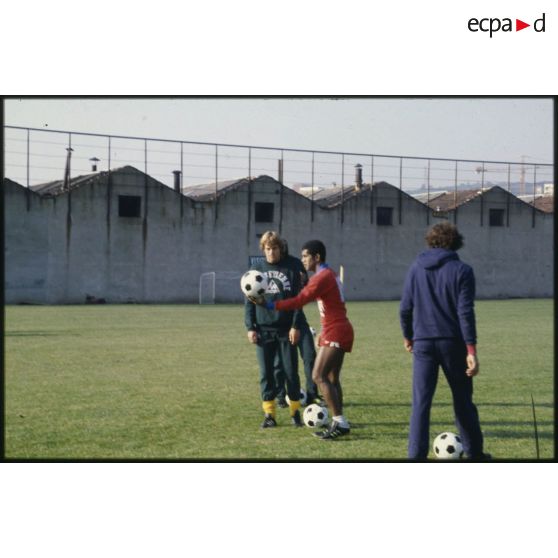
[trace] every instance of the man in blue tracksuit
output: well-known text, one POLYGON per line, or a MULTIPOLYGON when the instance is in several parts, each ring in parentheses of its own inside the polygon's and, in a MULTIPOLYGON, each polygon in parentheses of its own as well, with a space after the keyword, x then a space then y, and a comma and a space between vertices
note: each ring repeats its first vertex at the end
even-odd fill
POLYGON ((475 280, 472 268, 460 260, 456 252, 463 244, 463 238, 454 225, 445 222, 433 226, 426 235, 428 249, 420 253, 407 274, 400 306, 400 319, 405 349, 413 354, 412 411, 411 415, 408 454, 409 459, 426 459, 429 448, 429 434, 430 410, 437 382, 439 365, 443 369, 452 393, 456 424, 461 436, 465 453, 472 459, 487 459, 491 455, 483 453, 483 439, 477 410, 472 400, 473 378, 480 371, 476 351, 476 329, 474 308, 475 280))

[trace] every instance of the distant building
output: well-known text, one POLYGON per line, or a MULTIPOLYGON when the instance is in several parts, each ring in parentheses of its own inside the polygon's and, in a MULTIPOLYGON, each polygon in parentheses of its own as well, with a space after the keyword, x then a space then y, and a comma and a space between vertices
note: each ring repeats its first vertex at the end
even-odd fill
POLYGON ((98 172, 62 181, 49 182, 30 189, 4 178, 5 214, 5 303, 78 303, 102 299, 109 303, 142 302, 198 302, 201 276, 213 278, 216 302, 242 302, 238 280, 249 265, 249 258, 260 255, 259 239, 266 230, 277 230, 288 239, 291 253, 297 255, 303 242, 317 237, 326 243, 330 263, 336 269, 343 265, 345 272, 345 288, 347 300, 383 300, 399 298, 407 269, 423 246, 426 229, 443 218, 456 223, 465 237, 465 245, 459 256, 475 268, 479 298, 554 296, 554 281, 552 260, 554 215, 550 205, 541 206, 523 201, 501 188, 439 193, 425 204, 388 183, 358 184, 297 193, 269 176, 248 177, 176 190, 129 165, 109 172, 98 172))

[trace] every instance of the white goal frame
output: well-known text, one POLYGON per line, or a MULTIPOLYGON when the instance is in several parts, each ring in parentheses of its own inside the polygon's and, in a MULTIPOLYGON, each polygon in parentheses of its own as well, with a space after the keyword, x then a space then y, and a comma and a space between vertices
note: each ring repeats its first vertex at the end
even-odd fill
POLYGON ((198 298, 199 304, 232 303, 239 303, 244 301, 244 296, 241 291, 240 286, 240 282, 243 272, 237 271, 209 271, 201 274, 199 280, 199 289, 198 298))
POLYGON ((199 304, 215 304, 215 292, 216 272, 208 272, 200 274, 199 285, 199 304), (205 302, 202 297, 204 291, 202 291, 205 278, 209 278, 211 282, 210 290, 211 294, 211 302, 205 302))

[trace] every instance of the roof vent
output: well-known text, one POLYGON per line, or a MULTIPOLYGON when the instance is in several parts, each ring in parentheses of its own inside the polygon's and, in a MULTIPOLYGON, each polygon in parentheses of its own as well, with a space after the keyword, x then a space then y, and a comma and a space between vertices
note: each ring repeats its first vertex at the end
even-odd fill
POLYGON ((174 177, 174 190, 180 193, 181 189, 181 171, 179 170, 174 170, 173 172, 172 170, 174 177))
POLYGON ((359 192, 362 188, 363 183, 362 180, 362 166, 361 164, 357 164, 356 166, 355 164, 355 189, 359 192))
POLYGON ((101 160, 96 157, 93 157, 88 160, 91 162, 91 171, 93 172, 97 172, 97 163, 101 160))

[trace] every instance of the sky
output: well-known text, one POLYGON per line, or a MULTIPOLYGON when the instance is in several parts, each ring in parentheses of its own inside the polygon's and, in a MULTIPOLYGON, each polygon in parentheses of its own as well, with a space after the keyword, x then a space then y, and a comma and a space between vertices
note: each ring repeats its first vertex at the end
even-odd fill
POLYGON ((553 163, 553 100, 541 98, 262 98, 229 98, 84 98, 51 99, 14 98, 5 100, 5 123, 9 125, 49 129, 218 143, 394 155, 507 161, 553 163))
POLYGON ((107 137, 30 132, 30 158, 26 154, 26 132, 7 129, 5 147, 5 175, 21 184, 31 186, 62 178, 66 162, 66 141, 72 145, 71 177, 91 173, 90 157, 100 158, 97 170, 133 165, 169 187, 173 185, 173 170, 180 170, 183 187, 268 174, 278 179, 278 159, 283 158, 283 183, 288 186, 313 185, 317 188, 353 184, 356 164, 362 164, 364 183, 386 181, 409 192, 426 189, 447 190, 457 183, 471 188, 479 184, 518 184, 524 168, 528 191, 535 176, 539 184, 553 182, 552 167, 534 169, 531 164, 552 163, 553 127, 553 101, 549 98, 348 97, 278 98, 252 97, 186 98, 11 98, 5 100, 5 123, 9 125, 41 129, 169 140, 345 153, 345 157, 317 153, 314 163, 312 153, 253 150, 219 147, 217 158, 214 145, 200 146, 113 139, 109 157, 107 137), (409 157, 421 157, 472 160, 476 163, 460 163, 458 174, 453 162, 414 160, 409 157), (483 163, 487 161, 525 162, 527 166, 513 165, 508 176, 508 165, 483 163), (382 158, 381 154, 405 159, 382 158))

